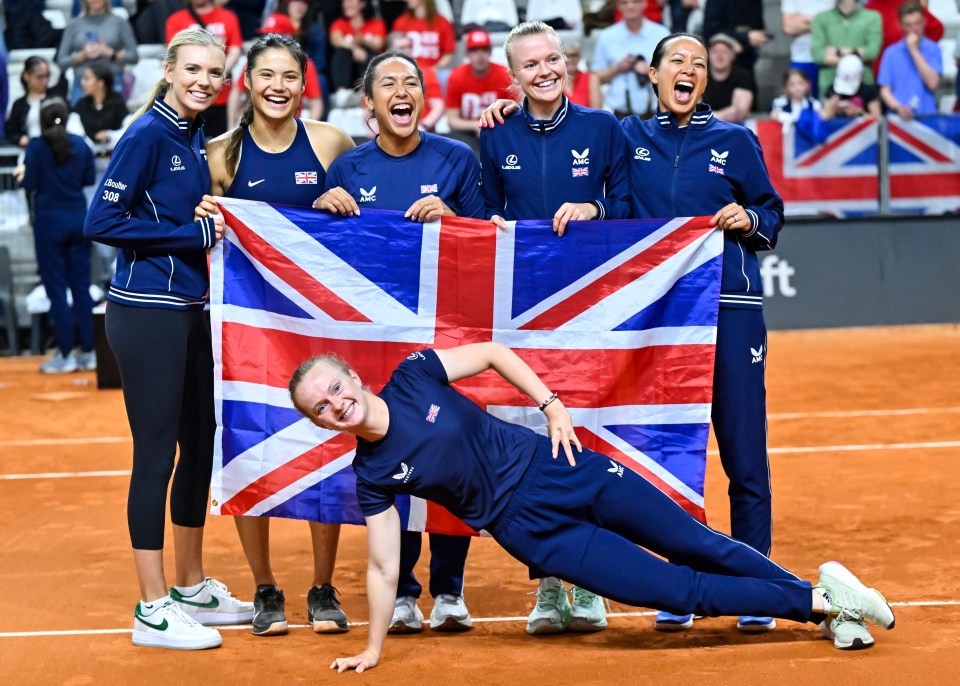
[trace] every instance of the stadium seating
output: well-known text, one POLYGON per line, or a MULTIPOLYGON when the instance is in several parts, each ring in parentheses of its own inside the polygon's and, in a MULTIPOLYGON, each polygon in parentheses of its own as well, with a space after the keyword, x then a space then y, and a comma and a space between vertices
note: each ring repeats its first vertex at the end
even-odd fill
POLYGON ((460 27, 475 25, 483 27, 491 34, 491 38, 494 44, 503 44, 510 29, 519 23, 518 11, 514 0, 464 0, 461 10, 460 27))
POLYGON ((557 29, 561 39, 565 43, 570 41, 579 42, 583 35, 583 10, 580 0, 529 0, 526 10, 526 19, 543 21, 560 18, 564 20, 569 29, 557 29))

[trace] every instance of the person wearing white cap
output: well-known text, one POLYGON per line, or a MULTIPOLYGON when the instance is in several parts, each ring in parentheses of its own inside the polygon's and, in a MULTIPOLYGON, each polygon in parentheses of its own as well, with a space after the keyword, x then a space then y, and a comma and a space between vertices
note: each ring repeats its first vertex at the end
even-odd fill
POLYGON ((465 40, 466 62, 452 70, 448 78, 446 94, 446 108, 447 120, 453 137, 465 142, 479 152, 479 128, 477 122, 483 109, 500 98, 509 99, 515 98, 511 89, 512 80, 508 69, 502 65, 492 62, 492 45, 489 33, 480 29, 468 32, 465 40))
MULTIPOLYGON (((837 0, 835 8, 820 13, 815 16, 811 25, 813 59, 821 66, 818 78, 818 93, 823 96, 832 83, 838 63, 843 56, 855 53, 868 67, 879 56, 882 42, 882 22, 879 13, 862 7, 858 0, 837 0)), ((863 79, 868 83, 873 84, 873 73, 869 69, 863 79)))
POLYGON ((864 74, 869 72, 856 54, 848 54, 841 58, 837 64, 835 77, 832 84, 827 90, 826 98, 820 114, 823 119, 842 117, 850 118, 865 115, 876 117, 881 116, 879 97, 875 86, 864 82, 864 74))

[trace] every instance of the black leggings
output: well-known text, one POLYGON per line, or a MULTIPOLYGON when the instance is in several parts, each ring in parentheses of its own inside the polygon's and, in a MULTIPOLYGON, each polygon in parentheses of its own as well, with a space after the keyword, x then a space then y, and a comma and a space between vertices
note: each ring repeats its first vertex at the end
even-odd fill
POLYGON ((105 323, 107 337, 118 363, 127 413, 133 439, 133 465, 127 505, 128 524, 133 549, 162 550, 164 542, 165 503, 178 445, 179 452, 170 500, 171 521, 178 526, 200 527, 204 525, 212 466, 215 426, 213 390, 213 360, 209 326, 201 309, 183 311, 155 308, 132 307, 108 302, 105 323))

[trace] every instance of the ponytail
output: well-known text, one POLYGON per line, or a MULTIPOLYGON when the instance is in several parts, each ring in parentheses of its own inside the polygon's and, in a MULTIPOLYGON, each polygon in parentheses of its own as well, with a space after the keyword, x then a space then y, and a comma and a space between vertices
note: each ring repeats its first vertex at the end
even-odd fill
POLYGON ((241 146, 244 130, 246 130, 253 121, 254 115, 254 110, 252 100, 248 99, 241 112, 241 116, 239 124, 231 133, 224 158, 226 168, 229 172, 231 176, 235 176, 239 161, 241 146))
POLYGON ((56 97, 43 101, 40 112, 41 137, 51 150, 55 161, 59 166, 63 164, 71 157, 71 144, 69 136, 66 130, 66 125, 69 112, 66 103, 63 99, 56 97))

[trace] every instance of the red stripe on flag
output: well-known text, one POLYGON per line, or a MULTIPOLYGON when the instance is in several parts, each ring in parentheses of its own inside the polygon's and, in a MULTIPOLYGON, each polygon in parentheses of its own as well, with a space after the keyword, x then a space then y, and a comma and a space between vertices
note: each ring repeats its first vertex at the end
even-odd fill
POLYGON ((426 520, 429 532, 450 535, 477 535, 476 531, 457 518, 443 507, 430 501, 425 501, 427 508, 427 515, 426 520))
POLYGON ((221 209, 228 224, 246 250, 256 259, 282 279, 288 284, 295 285, 297 291, 312 303, 323 310, 334 319, 357 322, 370 322, 371 320, 322 284, 315 278, 293 262, 249 228, 228 210, 221 205, 221 209))
POLYGON ((469 343, 489 341, 493 320, 494 281, 497 229, 492 223, 467 218, 445 217, 442 221, 439 249, 436 334, 435 347, 448 348, 469 343))
POLYGON ((552 330, 559 327, 661 264, 666 259, 703 236, 708 229, 709 217, 699 217, 685 223, 649 248, 645 250, 550 308, 519 328, 523 330, 552 330))
POLYGON ((926 198, 942 196, 950 197, 960 195, 960 172, 932 174, 897 174, 895 165, 890 179, 891 197, 895 199, 908 198, 926 198))
POLYGON ((895 136, 905 142, 921 151, 928 156, 938 162, 947 163, 953 162, 952 158, 930 146, 900 126, 888 119, 888 126, 890 131, 891 137, 895 136))
POLYGON ((348 434, 341 434, 290 460, 279 467, 255 480, 221 505, 221 515, 243 515, 264 499, 273 495, 356 448, 356 438, 348 434))
POLYGON ((811 166, 824 157, 832 153, 836 147, 857 135, 864 130, 876 124, 876 120, 872 118, 866 118, 843 134, 835 138, 830 138, 817 150, 809 156, 797 161, 796 167, 806 167, 811 166))
MULTIPOLYGON (((572 407, 594 407, 599 405, 668 404, 710 403, 712 394, 713 347, 708 345, 673 345, 624 350, 603 350, 514 349, 516 353, 530 365, 551 389, 560 393, 565 404, 572 407), (597 388, 612 386, 602 398, 597 398, 597 388)), ((222 380, 262 384, 285 389, 293 372, 300 363, 317 354, 331 352, 341 356, 358 371, 363 382, 378 391, 399 363, 409 354, 429 345, 375 341, 349 341, 307 337, 297 334, 253 327, 225 321, 222 326, 223 354, 222 380)), ((494 371, 488 371, 457 383, 460 390, 482 404, 530 405, 532 401, 500 378, 494 371)))
POLYGON ((583 447, 614 459, 638 474, 663 492, 690 514, 702 522, 706 523, 705 510, 672 487, 642 465, 592 432, 579 428, 577 433, 583 447))

